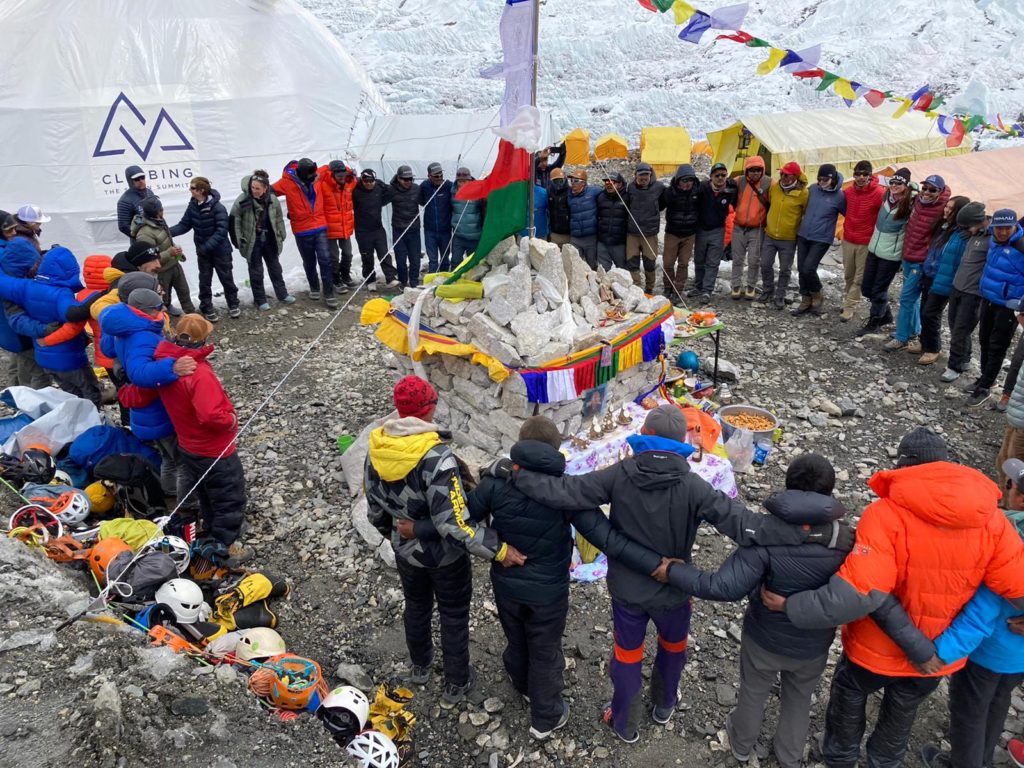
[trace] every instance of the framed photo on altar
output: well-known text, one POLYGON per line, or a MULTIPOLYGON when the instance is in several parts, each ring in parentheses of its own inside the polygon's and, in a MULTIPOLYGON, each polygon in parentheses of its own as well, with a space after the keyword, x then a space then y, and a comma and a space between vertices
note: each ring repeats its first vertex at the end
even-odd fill
POLYGON ((584 391, 580 397, 583 403, 582 418, 585 421, 590 418, 603 416, 607 409, 608 401, 608 382, 584 391))

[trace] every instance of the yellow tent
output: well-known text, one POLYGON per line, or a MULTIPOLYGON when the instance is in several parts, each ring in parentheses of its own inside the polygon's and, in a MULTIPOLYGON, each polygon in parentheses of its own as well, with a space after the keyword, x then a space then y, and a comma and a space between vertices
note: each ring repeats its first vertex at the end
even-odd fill
MULTIPOLYGON (((933 173, 940 175, 954 195, 964 195, 972 200, 984 202, 989 214, 1000 208, 1010 208, 1021 212, 1021 204, 1024 199, 1024 146, 1004 149, 969 153, 960 156, 910 162, 904 165, 911 170, 913 180, 920 182, 933 173)), ((894 166, 881 172, 889 176, 898 169, 894 166)))
POLYGON ((609 133, 600 137, 596 142, 594 152, 596 160, 620 159, 624 159, 628 158, 628 145, 626 139, 619 134, 609 133))
POLYGON ((564 140, 566 147, 566 163, 569 165, 588 165, 590 161, 590 155, 589 144, 590 136, 588 132, 581 128, 578 128, 567 134, 564 140))
POLYGON ((640 143, 641 161, 651 164, 657 176, 664 176, 674 174, 679 164, 691 162, 691 140, 685 128, 679 127, 648 127, 642 129, 640 143))
POLYGON ((822 163, 833 163, 841 173, 849 178, 854 164, 861 159, 869 160, 876 169, 892 164, 963 154, 971 150, 972 140, 966 137, 960 147, 947 149, 945 136, 939 133, 936 123, 920 112, 912 111, 894 120, 892 116, 895 106, 887 103, 877 108, 862 107, 744 116, 731 127, 708 133, 708 140, 714 150, 714 162, 723 162, 735 172, 741 172, 745 157, 760 155, 765 159, 769 172, 777 171, 786 162, 797 161, 811 177, 822 163))
POLYGON ((691 156, 696 155, 705 155, 709 157, 713 157, 714 151, 708 142, 704 140, 694 143, 691 150, 691 156))

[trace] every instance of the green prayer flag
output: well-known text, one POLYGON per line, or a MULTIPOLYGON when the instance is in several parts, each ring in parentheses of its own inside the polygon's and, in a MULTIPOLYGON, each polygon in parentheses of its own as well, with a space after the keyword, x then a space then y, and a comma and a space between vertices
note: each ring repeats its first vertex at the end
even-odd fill
POLYGON ((826 71, 823 76, 820 84, 816 88, 817 91, 824 91, 826 90, 839 79, 839 75, 837 74, 826 71))
POLYGON ((527 226, 529 181, 517 181, 492 190, 486 198, 486 208, 481 237, 474 253, 458 266, 446 282, 453 282, 480 263, 500 241, 519 232, 527 226))

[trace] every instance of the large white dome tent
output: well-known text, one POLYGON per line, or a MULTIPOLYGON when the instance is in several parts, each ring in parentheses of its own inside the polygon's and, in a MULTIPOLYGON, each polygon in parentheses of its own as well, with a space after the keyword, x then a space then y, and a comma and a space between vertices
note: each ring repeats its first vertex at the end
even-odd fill
MULTIPOLYGON (((347 157, 371 118, 387 108, 363 69, 313 16, 291 0, 7 0, 0 6, 0 147, 0 209, 13 210, 27 201, 41 206, 54 220, 44 226, 43 242, 66 244, 81 258, 92 252, 114 253, 128 244, 116 228, 115 203, 125 187, 124 167, 138 163, 149 173, 150 185, 164 201, 169 222, 176 222, 187 201, 189 177, 208 176, 230 210, 242 176, 261 166, 276 179, 287 160, 306 155, 321 163, 347 157)), ((295 271, 298 261, 291 238, 285 261, 295 271)), ((236 260, 236 283, 244 283, 244 264, 236 260)), ((187 254, 193 254, 190 235, 179 239, 187 254)), ((195 290, 195 259, 185 263, 195 290)))

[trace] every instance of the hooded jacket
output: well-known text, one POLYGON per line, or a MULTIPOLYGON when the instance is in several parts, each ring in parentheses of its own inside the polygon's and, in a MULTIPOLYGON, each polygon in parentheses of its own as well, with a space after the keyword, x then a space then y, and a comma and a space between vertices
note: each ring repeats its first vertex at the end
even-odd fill
POLYGON ((129 168, 125 170, 128 187, 118 200, 116 210, 119 230, 127 237, 132 238, 131 225, 136 216, 142 216, 141 204, 144 200, 156 195, 148 186, 141 191, 134 188, 128 173, 129 168))
POLYGON ((364 467, 364 488, 368 504, 368 519, 383 536, 389 537, 397 557, 413 566, 434 568, 452 564, 467 552, 488 559, 503 559, 506 549, 493 529, 478 527, 468 516, 462 482, 455 457, 435 425, 413 417, 389 419, 370 433, 368 454, 364 467), (394 525, 394 519, 424 520, 430 518, 440 538, 435 540, 401 539, 394 525))
POLYGON ((287 208, 287 216, 290 222, 293 234, 297 237, 302 236, 311 236, 328 230, 324 212, 324 203, 322 195, 318 194, 316 179, 307 184, 301 181, 297 175, 298 161, 293 160, 286 165, 282 174, 282 178, 272 184, 273 191, 280 197, 284 197, 287 208))
POLYGON ((661 226, 661 218, 660 211, 662 210, 661 195, 666 186, 654 177, 652 167, 646 163, 637 164, 636 172, 646 171, 652 174, 651 181, 647 186, 642 188, 638 186, 635 180, 629 183, 624 196, 627 202, 631 215, 627 222, 627 231, 629 235, 650 237, 658 234, 661 226))
POLYGON ((346 239, 351 238, 354 232, 354 213, 352 201, 352 190, 358 182, 350 169, 343 186, 339 185, 327 164, 318 168, 318 178, 316 183, 319 187, 318 194, 323 198, 325 220, 327 225, 327 234, 330 239, 346 239))
MULTIPOLYGON (((669 574, 670 583, 687 593, 703 599, 732 602, 747 596, 749 600, 744 617, 744 634, 763 648, 792 658, 811 659, 825 655, 833 642, 835 631, 832 627, 813 630, 797 629, 784 614, 769 611, 761 601, 760 590, 762 584, 773 592, 785 596, 824 585, 843 563, 847 553, 816 544, 803 544, 798 546, 774 547, 742 547, 731 554, 715 573, 702 572, 690 564, 672 564, 669 574)), ((792 525, 817 525, 842 518, 846 511, 840 502, 830 496, 798 490, 787 490, 769 496, 764 507, 774 516, 792 525)))
POLYGON ((623 196, 625 192, 625 182, 621 175, 617 173, 612 176, 619 178, 620 183, 617 190, 609 194, 606 189, 597 197, 598 219, 598 242, 608 246, 614 246, 625 245, 627 233, 628 212, 623 196))
MULTIPOLYGON (((173 370, 174 360, 168 358, 155 360, 155 350, 164 338, 164 317, 152 318, 140 311, 125 304, 117 303, 102 314, 99 324, 103 331, 102 343, 106 354, 119 360, 130 383, 140 388, 153 390, 172 384, 179 379, 173 370)), ((155 391, 144 407, 132 407, 129 412, 132 433, 141 440, 157 440, 175 433, 174 427, 163 404, 155 391)))
POLYGON ((442 246, 447 247, 447 239, 451 237, 452 223, 452 215, 451 198, 453 182, 445 179, 439 187, 435 187, 432 181, 428 177, 419 186, 419 204, 423 208, 421 216, 424 230, 442 236, 445 240, 442 246))
MULTIPOLYGON (((94 254, 87 257, 84 261, 82 271, 85 288, 77 294, 76 298, 80 301, 84 301, 97 292, 103 292, 108 290, 109 284, 105 277, 107 270, 112 268, 112 258, 106 255, 94 254)), ((92 332, 94 357, 96 365, 107 369, 113 368, 113 360, 102 351, 102 331, 100 325, 97 321, 98 313, 93 316, 91 307, 89 325, 92 332)))
POLYGON ((982 585, 946 631, 935 640, 936 654, 945 662, 967 657, 973 663, 1000 674, 1024 674, 1024 638, 1012 632, 1007 623, 1009 619, 1023 616, 1024 612, 982 585))
POLYGON ((949 296, 952 289, 953 280, 961 262, 970 236, 967 230, 958 228, 946 238, 942 232, 937 237, 930 249, 923 268, 924 274, 932 280, 928 293, 945 296, 949 296))
POLYGON ((842 189, 843 175, 839 173, 835 186, 829 190, 824 190, 816 183, 809 188, 807 205, 798 232, 798 236, 812 242, 827 243, 831 245, 835 239, 835 231, 839 215, 846 213, 847 201, 842 189))
POLYGON ((383 228, 382 215, 383 207, 391 203, 392 199, 392 187, 376 179, 372 189, 367 190, 360 180, 352 190, 352 199, 354 215, 355 232, 370 233, 383 228))
MULTIPOLYGON (((934 462, 876 473, 868 483, 880 499, 866 508, 856 531, 856 545, 838 573, 824 587, 788 597, 784 612, 796 626, 810 628, 844 625, 842 635, 844 650, 853 662, 881 676, 920 676, 900 647, 866 614, 878 607, 890 593, 898 599, 913 623, 929 640, 940 636, 982 583, 1004 598, 1024 598, 1024 544, 1013 526, 997 507, 1002 491, 990 480, 975 469, 946 462, 934 462)), ((946 665, 935 676, 945 676, 964 667, 964 659, 946 665)))
POLYGON ((160 262, 159 273, 165 273, 179 266, 180 258, 172 254, 170 249, 175 246, 169 226, 164 219, 156 220, 139 215, 132 224, 132 234, 134 240, 150 244, 156 247, 160 252, 160 262))
POLYGON ((568 200, 569 190, 566 178, 551 180, 547 186, 548 196, 549 229, 552 234, 569 235, 571 226, 570 211, 568 200))
POLYGON ((862 188, 858 188, 855 183, 847 186, 843 191, 847 203, 843 229, 843 240, 854 245, 866 245, 870 243, 881 206, 886 196, 886 189, 881 186, 877 176, 872 175, 868 184, 862 188))
POLYGON ((197 255, 212 258, 216 256, 231 256, 231 244, 229 238, 229 219, 227 210, 221 202, 220 193, 212 188, 205 200, 201 203, 191 198, 179 223, 170 228, 171 235, 175 237, 192 231, 197 255))
POLYGON ((981 297, 980 286, 981 278, 987 261, 991 240, 990 235, 986 230, 969 238, 965 247, 962 259, 953 279, 953 288, 959 291, 981 297))
POLYGON ((662 192, 661 203, 665 213, 665 233, 678 237, 690 237, 696 233, 699 214, 700 184, 691 164, 682 164, 678 168, 670 183, 662 192), (692 185, 689 191, 680 190, 678 183, 690 180, 692 185))
POLYGON ((168 414, 177 434, 180 448, 188 453, 206 458, 232 455, 238 448, 234 442, 238 429, 238 420, 233 406, 219 379, 207 359, 215 348, 211 345, 191 349, 168 341, 160 341, 153 356, 156 361, 173 361, 182 357, 192 357, 198 365, 194 372, 158 389, 161 401, 168 414))
POLYGON ((979 285, 982 297, 992 303, 1005 308, 1009 303, 1024 298, 1024 238, 1024 230, 1019 224, 1007 242, 1003 244, 997 243, 993 235, 990 243, 987 257, 979 285))
MULTIPOLYGON (((33 348, 33 338, 45 336, 47 332, 46 324, 32 319, 21 306, 9 301, 5 301, 0 317, 0 347, 14 353, 19 353, 33 348)), ((0 241, 0 281, 14 285, 13 280, 25 278, 37 268, 42 258, 32 244, 23 238, 16 238, 10 241, 0 241)))
POLYGON ((603 193, 603 189, 593 186, 585 186, 579 194, 569 191, 568 202, 570 210, 570 233, 572 237, 579 238, 596 236, 598 227, 598 213, 597 198, 603 193))
POLYGON ((229 235, 233 244, 247 261, 251 259, 254 248, 261 232, 275 241, 279 255, 287 235, 283 214, 280 203, 272 188, 268 187, 262 202, 253 197, 251 191, 252 175, 244 176, 241 182, 241 193, 234 203, 229 216, 229 235))
POLYGON ((1009 426, 1019 429, 1024 429, 1024 382, 1018 372, 1017 381, 1010 395, 1010 399, 1007 405, 1006 414, 1006 418, 1009 426))
POLYGON ((947 185, 942 190, 935 201, 931 203, 925 203, 921 195, 916 195, 907 223, 904 237, 902 255, 903 260, 912 263, 920 264, 926 260, 929 247, 936 222, 942 218, 946 204, 951 196, 951 190, 947 185))
POLYGON ((408 189, 402 187, 396 174, 392 179, 390 183, 391 196, 392 230, 402 232, 408 227, 419 231, 419 203, 420 191, 418 186, 413 182, 408 189))
POLYGON ((751 168, 759 168, 766 171, 765 160, 759 156, 747 157, 744 163, 744 174, 736 179, 737 189, 737 199, 735 207, 735 216, 734 225, 746 228, 763 228, 766 220, 769 205, 768 194, 771 184, 771 178, 767 173, 763 173, 759 184, 755 186, 748 181, 746 174, 751 168))
POLYGON ((801 173, 794 187, 788 191, 784 190, 778 180, 773 181, 768 193, 769 207, 765 222, 765 235, 779 241, 795 241, 808 203, 809 193, 806 175, 801 173))

